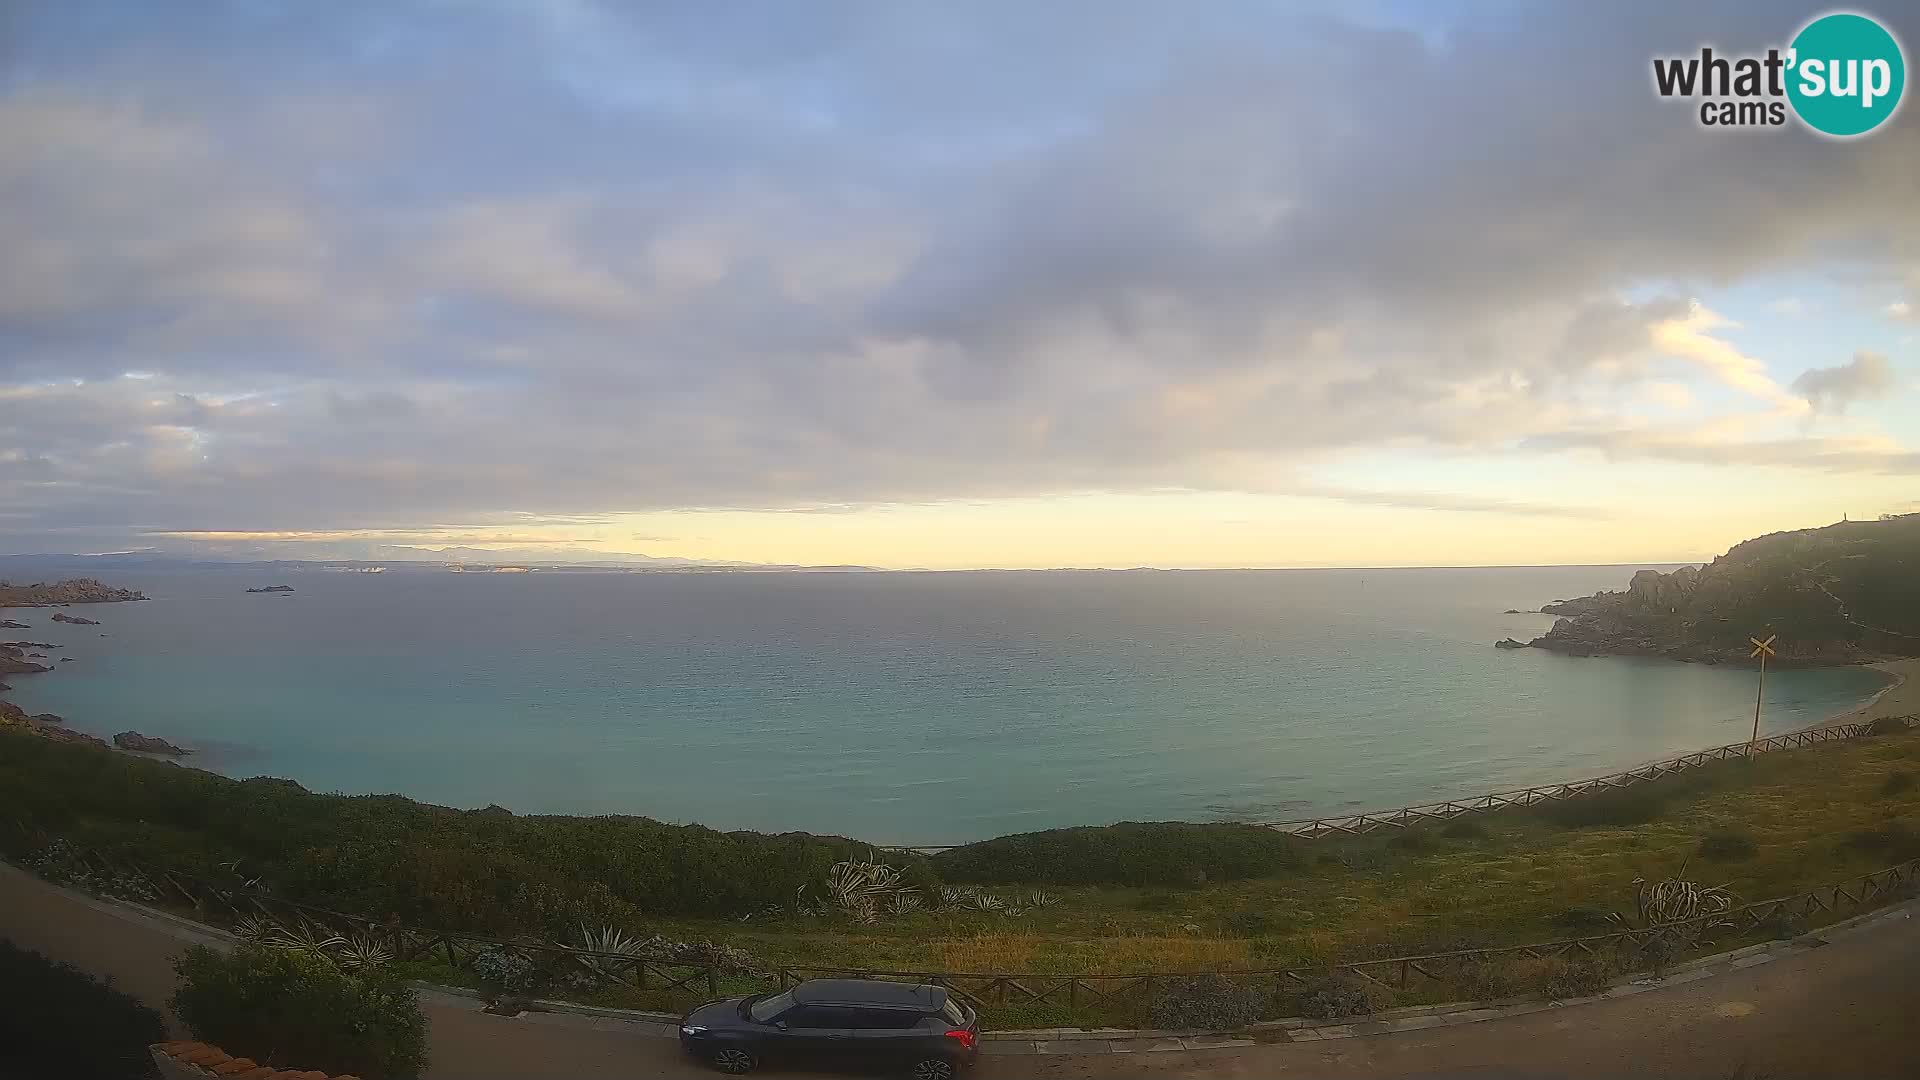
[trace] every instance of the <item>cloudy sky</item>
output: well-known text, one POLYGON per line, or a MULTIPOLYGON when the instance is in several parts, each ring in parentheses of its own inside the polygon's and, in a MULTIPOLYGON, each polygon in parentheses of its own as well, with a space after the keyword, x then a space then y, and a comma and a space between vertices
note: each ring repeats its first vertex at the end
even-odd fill
MULTIPOLYGON (((107 4, 28 0, 0 5, 0 551, 388 557, 443 546, 882 566, 1374 565, 1658 561, 1708 557, 1749 534, 1920 507, 1920 110, 1850 143, 1792 130, 1710 132, 1650 91, 1651 56, 1782 45, 1815 9, 1804 4, 1329 4, 829 0, 107 4)), ((1920 42, 1920 20, 1882 5, 1896 34, 1920 42)))

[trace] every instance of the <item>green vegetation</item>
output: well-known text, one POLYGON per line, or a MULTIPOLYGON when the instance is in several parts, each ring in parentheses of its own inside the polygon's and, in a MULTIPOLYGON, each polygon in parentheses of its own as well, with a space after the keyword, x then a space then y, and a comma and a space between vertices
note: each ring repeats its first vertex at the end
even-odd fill
POLYGON ((1749 858, 1757 854, 1757 848, 1751 837, 1739 829, 1721 828, 1710 832, 1701 839, 1698 850, 1701 857, 1716 861, 1730 861, 1749 858))
POLYGON ((425 1069, 427 1025, 412 989, 399 974, 377 966, 351 975, 325 954, 298 949, 249 944, 226 954, 204 947, 191 948, 177 963, 180 984, 170 1006, 197 1037, 230 1053, 276 1067, 356 1075, 372 1080, 412 1080, 425 1069))
POLYGON ((0 1076, 59 1077, 63 1080, 131 1080, 155 1075, 147 1047, 168 1037, 160 1016, 132 998, 71 967, 0 940, 0 988, 4 988, 5 1007, 0 1008, 0 1076))
POLYGON ((944 881, 983 883, 1041 883, 1067 885, 1153 885, 1196 888, 1207 884, 1270 877, 1301 868, 1305 862, 1300 841, 1270 829, 1236 824, 1124 823, 1110 826, 1063 829, 1007 836, 954 849, 936 856, 933 866, 944 881))
MULTIPOLYGON (((0 732, 0 823, 14 820, 88 848, 221 878, 228 860, 279 896, 437 929, 483 932, 527 942, 579 942, 584 927, 744 954, 757 964, 908 971, 1136 973, 1321 967, 1335 962, 1602 934, 1635 910, 1634 879, 1697 878, 1741 903, 1788 895, 1920 856, 1920 788, 1893 789, 1888 777, 1920 770, 1920 734, 1891 735, 1718 763, 1629 789, 1480 816, 1354 838, 1307 841, 1247 826, 1140 824, 1034 833, 971 845, 928 859, 833 838, 726 833, 630 818, 517 817, 500 810, 461 812, 394 799, 309 795, 284 782, 239 782, 114 753, 0 732), (897 867, 882 902, 858 910, 832 902, 828 872, 840 862, 897 867)), ((1592 972, 1515 959, 1512 971, 1458 971, 1388 1000, 1370 990, 1373 1007, 1463 997, 1468 986, 1562 993, 1591 982, 1592 972)), ((990 1006, 985 1016, 995 1027, 1147 1021, 1150 1003, 1100 1009, 1083 1005, 990 1006)), ((554 983, 546 992, 617 1007, 674 1007, 701 993, 554 983)), ((472 971, 416 959, 402 968, 430 981, 474 986, 472 971)), ((48 850, 43 842, 0 824, 0 840, 17 860, 48 850)), ((1274 1010, 1305 1009, 1298 983, 1264 988, 1274 1010)), ((745 963, 719 981, 720 992, 755 989, 745 963)), ((841 886, 876 880, 844 872, 841 886)))

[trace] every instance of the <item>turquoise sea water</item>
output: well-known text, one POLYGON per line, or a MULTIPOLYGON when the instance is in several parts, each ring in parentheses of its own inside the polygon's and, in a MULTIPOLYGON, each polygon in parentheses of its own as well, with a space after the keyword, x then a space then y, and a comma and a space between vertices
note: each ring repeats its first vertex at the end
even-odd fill
MULTIPOLYGON (((1386 807, 1597 774, 1685 750, 1745 740, 1753 718, 1754 672, 1629 658, 1583 659, 1491 648, 1495 639, 1539 634, 1552 618, 1500 612, 1624 584, 1634 567, 1425 570, 665 575, 602 573, 483 575, 399 570, 380 575, 244 570, 103 573, 111 582, 144 588, 153 602, 77 608, 101 627, 53 625, 46 610, 7 613, 34 626, 10 637, 57 642, 77 661, 46 675, 15 677, 11 700, 102 736, 130 728, 205 749, 192 762, 228 774, 288 776, 318 791, 393 792, 459 807, 500 804, 519 812, 629 813, 727 828, 837 832, 879 842, 949 843, 1038 828, 1123 820, 1285 818, 1386 807), (245 595, 246 586, 293 583, 292 596, 245 595)), ((1765 730, 1798 729, 1873 695, 1885 680, 1867 669, 1770 672, 1765 730)))

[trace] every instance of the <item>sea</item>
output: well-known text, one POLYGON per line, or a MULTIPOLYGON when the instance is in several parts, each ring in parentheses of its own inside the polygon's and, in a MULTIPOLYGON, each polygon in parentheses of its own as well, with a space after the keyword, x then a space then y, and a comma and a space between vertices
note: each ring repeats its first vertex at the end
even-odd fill
MULTIPOLYGON (((1596 775, 1694 749, 1747 740, 1755 717, 1756 671, 1635 658, 1579 658, 1492 647, 1502 637, 1529 639, 1550 627, 1551 616, 1502 612, 1623 585, 1637 567, 1311 570, 806 573, 454 572, 406 567, 375 574, 251 567, 141 568, 95 575, 146 591, 151 601, 72 608, 101 626, 53 624, 46 609, 0 612, 33 627, 0 635, 59 644, 53 673, 11 677, 13 702, 104 737, 130 728, 198 749, 188 764, 235 776, 286 776, 317 792, 392 793, 464 809, 499 805, 522 814, 624 814, 729 829, 834 833, 882 844, 954 844, 1023 831, 1124 821, 1280 820, 1386 808, 1596 775), (294 586, 292 594, 246 593, 273 583, 294 586)), ((1762 704, 1763 733, 1802 728, 1871 698, 1888 680, 1868 668, 1769 671, 1762 704)))

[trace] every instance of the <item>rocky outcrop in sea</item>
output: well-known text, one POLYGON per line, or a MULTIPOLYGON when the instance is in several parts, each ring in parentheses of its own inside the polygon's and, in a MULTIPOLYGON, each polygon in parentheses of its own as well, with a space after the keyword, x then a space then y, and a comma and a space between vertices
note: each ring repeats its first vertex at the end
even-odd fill
POLYGON ((99 625, 98 621, 76 616, 70 616, 63 612, 57 612, 52 617, 52 621, 74 625, 99 625))

